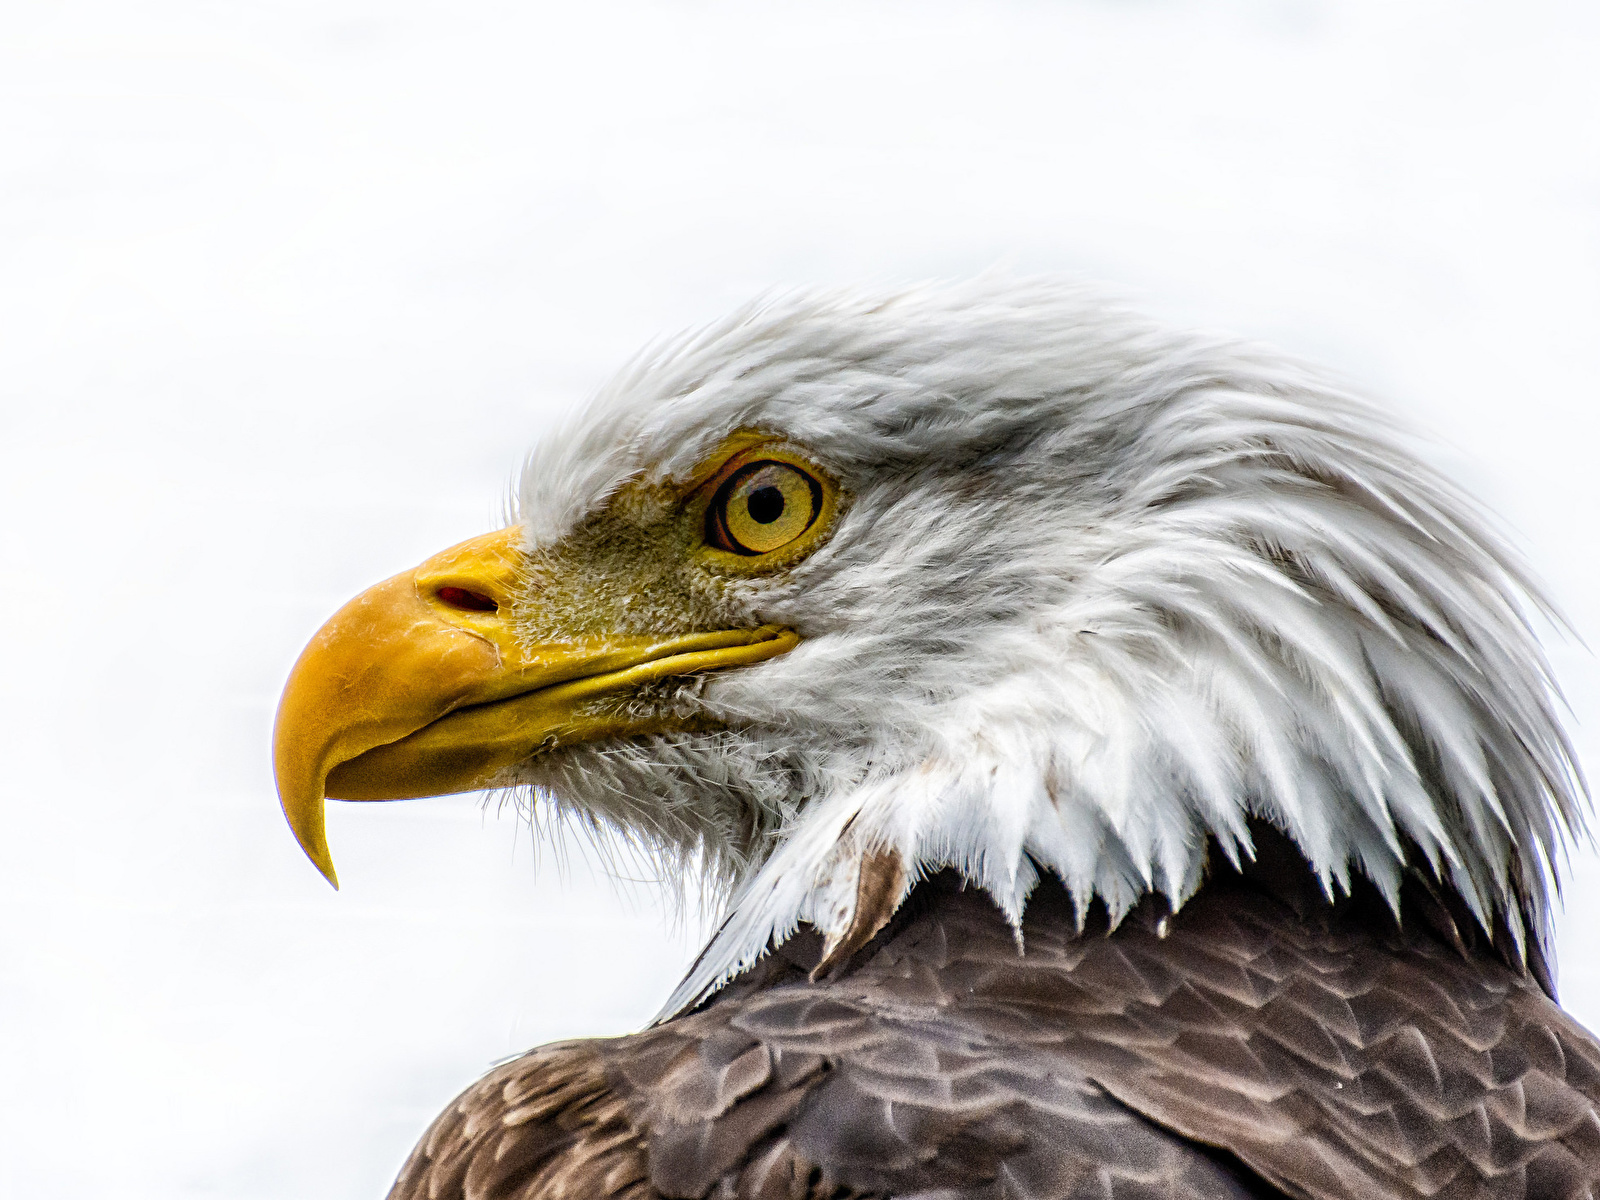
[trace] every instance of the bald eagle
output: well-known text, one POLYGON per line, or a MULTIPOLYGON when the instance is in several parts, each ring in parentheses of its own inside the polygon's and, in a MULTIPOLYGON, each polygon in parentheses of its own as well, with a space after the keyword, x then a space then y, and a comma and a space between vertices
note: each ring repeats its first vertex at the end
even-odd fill
POLYGON ((1551 611, 1517 557, 1463 494, 1418 460, 1402 428, 1319 373, 1247 344, 1170 331, 1064 283, 991 280, 885 294, 803 294, 766 302, 642 355, 528 458, 511 527, 458 545, 357 597, 316 634, 287 682, 274 737, 280 799, 303 850, 332 882, 323 799, 384 800, 499 788, 630 841, 675 877, 715 880, 726 916, 651 1028, 631 1036, 548 1045, 490 1071, 436 1120, 401 1171, 396 1200, 669 1198, 1600 1197, 1600 1044, 1556 1006, 1548 935, 1558 857, 1583 824, 1586 793, 1530 621, 1551 611))

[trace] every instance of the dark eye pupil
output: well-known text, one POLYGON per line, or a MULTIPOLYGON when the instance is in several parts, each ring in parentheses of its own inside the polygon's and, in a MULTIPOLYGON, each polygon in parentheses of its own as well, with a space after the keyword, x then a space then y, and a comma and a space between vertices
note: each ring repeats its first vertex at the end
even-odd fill
POLYGON ((747 507, 750 518, 758 524, 770 524, 782 515, 785 505, 783 494, 777 487, 769 485, 757 489, 750 494, 747 501, 747 507))

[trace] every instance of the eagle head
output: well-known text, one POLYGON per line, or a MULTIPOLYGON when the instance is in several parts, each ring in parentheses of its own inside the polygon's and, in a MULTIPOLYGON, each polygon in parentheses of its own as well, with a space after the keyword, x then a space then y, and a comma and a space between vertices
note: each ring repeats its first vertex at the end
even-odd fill
POLYGON ((452 548, 357 597, 319 632, 294 669, 279 710, 274 753, 283 808, 305 852, 332 881, 323 799, 397 799, 499 787, 625 837, 682 876, 705 872, 725 888, 726 920, 667 1008, 690 1005, 808 921, 837 949, 869 937, 922 874, 950 867, 987 892, 1016 926, 1041 871, 1058 875, 1082 917, 1098 901, 1113 923, 1149 893, 1177 908, 1200 886, 1212 855, 1248 861, 1262 822, 1288 835, 1330 898, 1366 879, 1396 906, 1409 873, 1451 890, 1482 925, 1538 949, 1562 837, 1580 824, 1582 787, 1527 613, 1548 609, 1517 559, 1461 493, 1420 462, 1393 421, 1312 371, 1255 347, 1164 329, 1070 285, 993 280, 885 295, 809 294, 759 304, 639 357, 526 460, 511 526, 452 548))

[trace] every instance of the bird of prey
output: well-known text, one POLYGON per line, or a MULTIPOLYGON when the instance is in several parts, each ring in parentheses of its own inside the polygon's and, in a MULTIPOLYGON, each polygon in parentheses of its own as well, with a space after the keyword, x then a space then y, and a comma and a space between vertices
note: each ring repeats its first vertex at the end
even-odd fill
POLYGON ((1587 797, 1532 624, 1550 612, 1518 558, 1469 499, 1421 461, 1404 429, 1318 372, 1247 344, 1166 329, 1065 283, 993 279, 880 294, 810 293, 771 299, 640 356, 528 457, 511 526, 447 550, 350 602, 314 637, 287 682, 274 737, 279 794, 300 846, 332 882, 323 799, 384 800, 498 788, 641 848, 672 878, 714 880, 726 916, 652 1027, 631 1036, 548 1045, 491 1070, 438 1118, 401 1170, 395 1200, 1293 1198, 1600 1197, 1600 1044, 1556 1004, 1548 924, 1564 842, 1582 831, 1587 797))

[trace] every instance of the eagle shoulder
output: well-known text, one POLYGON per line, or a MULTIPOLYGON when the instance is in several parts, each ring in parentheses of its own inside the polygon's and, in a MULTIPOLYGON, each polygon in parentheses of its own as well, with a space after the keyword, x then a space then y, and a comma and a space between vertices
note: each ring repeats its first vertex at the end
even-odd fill
POLYGON ((458 1097, 434 1122, 408 1159, 390 1193, 391 1200, 478 1200, 522 1198, 545 1200, 652 1200, 656 1195, 647 1184, 643 1141, 622 1099, 609 1084, 596 1041, 571 1041, 543 1046, 495 1068, 458 1097))
POLYGON ((1069 897, 1044 885, 1030 903, 1021 945, 988 898, 939 876, 921 883, 892 923, 834 979, 809 981, 821 942, 805 930, 697 1010, 632 1037, 548 1046, 493 1071, 440 1118, 409 1162, 390 1200, 601 1200, 608 1197, 797 1200, 936 1195, 945 1200, 1064 1200, 1068 1197, 1353 1200, 1434 1197, 1519 1200, 1600 1195, 1600 1044, 1562 1013, 1530 976, 1408 924, 1404 929, 1334 906, 1308 913, 1244 879, 1219 873, 1175 916, 1147 904, 1115 928, 1077 929, 1069 897))
POLYGON ((855 975, 821 986, 806 978, 821 953, 820 940, 805 930, 699 1011, 630 1037, 545 1046, 492 1071, 440 1116, 406 1164, 389 1200, 540 1200, 713 1197, 723 1200, 829 1200, 928 1193, 959 1200, 1004 1196, 1027 1200, 1083 1195, 1278 1200, 1283 1194, 1262 1184, 1226 1155, 1172 1136, 1012 1029, 1017 1013, 946 1019, 963 985, 927 968, 926 953, 960 973, 961 958, 938 949, 942 926, 915 919, 895 927, 912 950, 910 975, 891 969, 894 982, 855 975))

